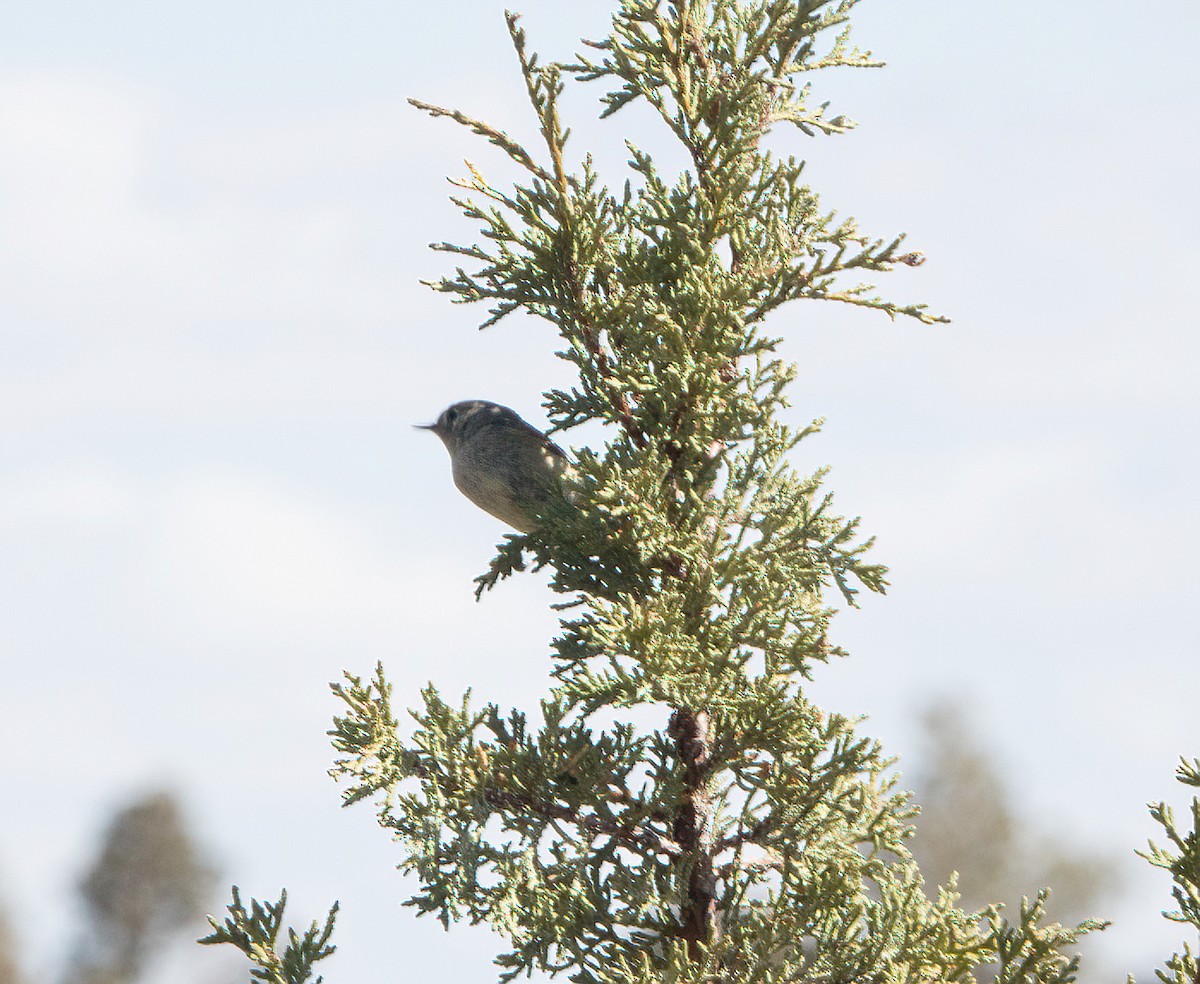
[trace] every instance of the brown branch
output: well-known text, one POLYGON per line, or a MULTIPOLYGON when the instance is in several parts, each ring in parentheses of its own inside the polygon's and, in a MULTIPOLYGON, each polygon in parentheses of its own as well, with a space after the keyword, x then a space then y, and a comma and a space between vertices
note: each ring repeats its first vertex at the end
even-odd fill
POLYGON ((701 42, 701 38, 693 23, 686 37, 686 46, 696 60, 699 66, 710 80, 712 72, 709 60, 701 42))
POLYGON ((606 798, 609 802, 618 803, 626 806, 635 807, 650 819, 665 822, 671 819, 671 815, 667 811, 660 808, 654 808, 646 809, 646 804, 633 796, 627 789, 615 787, 610 785, 606 794, 606 798))
MULTIPOLYGON (((637 823, 622 823, 593 815, 581 815, 578 809, 493 786, 484 786, 481 791, 485 802, 499 810, 533 813, 545 819, 568 821, 590 834, 608 836, 623 844, 676 858, 683 853, 679 844, 647 827, 638 828, 637 823)), ((418 753, 402 749, 406 761, 404 767, 409 774, 423 781, 434 783, 445 797, 454 797, 462 794, 463 788, 447 776, 431 772, 420 760, 418 753)), ((637 809, 641 804, 625 791, 625 796, 615 797, 611 788, 606 798, 612 802, 620 802, 637 809)), ((656 810, 649 814, 650 819, 667 820, 666 814, 656 810)))
POLYGON ((716 873, 714 867, 713 822, 714 804, 709 786, 711 755, 710 717, 706 712, 681 708, 673 712, 667 732, 675 741, 677 755, 683 765, 685 790, 676 813, 673 832, 676 842, 691 862, 686 895, 682 902, 680 937, 688 941, 689 955, 694 960, 703 959, 702 949, 710 942, 716 926, 716 873))
POLYGON ((579 327, 585 346, 595 362, 597 371, 619 420, 636 447, 643 450, 647 445, 647 440, 643 431, 634 418, 627 396, 612 385, 612 371, 608 358, 601 345, 598 334, 588 318, 584 315, 585 289, 579 278, 573 255, 568 257, 566 264, 567 279, 576 307, 576 322, 579 327))
POLYGON ((762 836, 772 825, 769 818, 765 818, 749 829, 744 829, 736 834, 727 836, 718 841, 715 848, 717 854, 730 849, 736 849, 748 843, 757 844, 762 836))
POLYGON ((751 872, 769 870, 782 871, 783 860, 777 856, 770 856, 759 859, 744 861, 731 861, 721 865, 717 870, 720 876, 726 880, 738 872, 751 872))
POLYGON ((482 791, 483 798, 493 808, 515 812, 533 813, 545 819, 568 821, 589 834, 607 836, 630 847, 640 848, 674 858, 682 853, 681 847, 669 839, 651 830, 617 822, 593 815, 581 815, 578 810, 552 801, 541 800, 518 793, 493 787, 485 787, 482 791))

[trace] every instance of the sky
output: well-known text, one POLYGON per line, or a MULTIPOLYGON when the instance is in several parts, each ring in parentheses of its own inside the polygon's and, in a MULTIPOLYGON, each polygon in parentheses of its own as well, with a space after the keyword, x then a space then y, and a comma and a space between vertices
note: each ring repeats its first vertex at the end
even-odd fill
MULTIPOLYGON (((402 707, 424 686, 529 708, 548 687, 551 594, 538 576, 515 579, 477 605, 470 589, 505 529, 455 493, 440 443, 413 428, 459 398, 493 398, 541 425, 540 391, 570 382, 550 325, 518 315, 480 334, 483 310, 451 305, 419 283, 449 269, 427 243, 473 237, 445 197, 466 156, 499 181, 509 174, 495 151, 405 105, 408 95, 463 108, 527 139, 534 135, 498 2, 461 0, 451 19, 433 5, 313 0, 155 4, 145 0, 7 0, 0 9, 0 748, 0 894, 31 968, 60 966, 73 925, 75 885, 111 812, 151 788, 176 789, 224 880, 262 898, 286 885, 298 920, 343 903, 328 980, 493 979, 489 933, 414 918, 396 852, 365 806, 342 811, 329 769, 330 681, 386 663, 402 707)), ((889 297, 924 300, 953 322, 936 328, 808 302, 781 311, 771 325, 799 367, 791 422, 829 421, 798 453, 799 468, 827 466, 842 511, 861 516, 894 586, 836 623, 836 640, 852 655, 819 673, 812 693, 827 708, 860 715, 905 769, 919 770, 919 710, 947 693, 968 702, 1024 819, 1078 847, 1111 853, 1125 891, 1094 959, 1142 978, 1178 945, 1167 880, 1132 855, 1155 832, 1146 802, 1184 802, 1171 776, 1180 755, 1200 755, 1200 634, 1195 617, 1200 408, 1195 273, 1200 261, 1199 7, 1192 2, 862 2, 854 37, 889 62, 886 70, 825 72, 816 89, 861 126, 844 138, 780 137, 824 202, 881 237, 903 230, 929 262, 880 282, 889 297)), ((566 101, 576 158, 591 150, 612 185, 624 180, 624 137, 671 157, 664 135, 642 114, 595 123, 598 89, 583 87, 566 101)), ((522 3, 531 46, 552 60, 606 31, 608 2, 522 3)), ((240 964, 212 950, 155 969, 161 982, 230 979, 240 964)), ((577 446, 603 436, 582 430, 565 436, 577 446)))

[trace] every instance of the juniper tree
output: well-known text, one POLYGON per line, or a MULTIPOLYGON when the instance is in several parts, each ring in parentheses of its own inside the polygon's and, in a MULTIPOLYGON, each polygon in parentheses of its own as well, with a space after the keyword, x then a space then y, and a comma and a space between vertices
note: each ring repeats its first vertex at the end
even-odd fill
MULTIPOLYGON (((880 64, 849 42, 847 22, 855 0, 623 0, 606 37, 567 63, 540 63, 512 14, 507 25, 541 140, 532 147, 461 111, 414 101, 414 105, 471 129, 516 163, 523 177, 501 188, 472 165, 452 199, 481 232, 476 243, 435 245, 461 265, 431 285, 455 301, 485 303, 487 328, 520 311, 552 322, 576 376, 572 387, 546 392, 544 407, 559 431, 592 421, 608 426, 602 449, 576 448, 568 494, 532 534, 508 536, 477 584, 480 594, 527 566, 546 568, 562 614, 541 706, 527 712, 443 697, 431 683, 403 728, 382 666, 334 687, 344 706, 332 732, 346 803, 372 799, 421 887, 409 904, 439 920, 489 923, 509 944, 496 959, 503 981, 537 969, 582 982, 966 981, 985 964, 1003 981, 1071 981, 1077 962, 1061 952, 1094 923, 1070 929, 1046 922, 1040 896, 1008 923, 994 907, 972 913, 957 907, 954 886, 926 887, 906 847, 913 812, 878 744, 856 732, 856 721, 815 707, 804 690, 816 667, 841 653, 828 632, 835 608, 887 585, 856 520, 838 515, 818 473, 798 473, 791 454, 820 424, 794 428, 785 414, 796 368, 781 358, 767 318, 789 301, 839 302, 932 323, 926 306, 885 300, 865 278, 923 260, 899 236, 875 238, 825 208, 803 178, 803 161, 771 152, 765 139, 841 134, 853 124, 813 96, 810 72, 880 64), (644 103, 689 164, 669 174, 648 149, 628 144, 629 172, 614 183, 570 149, 559 101, 567 83, 600 85, 603 118, 644 103)), ((282 908, 235 903, 232 917, 210 940, 234 942, 256 957, 263 980, 303 980, 328 946, 328 924, 276 951, 282 908)))

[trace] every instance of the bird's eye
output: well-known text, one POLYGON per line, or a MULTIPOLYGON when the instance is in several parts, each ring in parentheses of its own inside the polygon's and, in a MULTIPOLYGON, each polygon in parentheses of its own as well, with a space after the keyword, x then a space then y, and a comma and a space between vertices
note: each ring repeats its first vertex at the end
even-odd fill
POLYGON ((451 408, 446 411, 445 418, 447 424, 453 424, 458 415, 458 410, 451 408))

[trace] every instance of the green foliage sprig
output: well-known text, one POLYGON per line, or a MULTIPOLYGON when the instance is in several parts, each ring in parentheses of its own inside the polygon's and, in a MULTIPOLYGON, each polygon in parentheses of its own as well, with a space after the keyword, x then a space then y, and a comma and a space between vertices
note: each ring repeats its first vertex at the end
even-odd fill
POLYGON ((1022 899, 1018 923, 1012 924, 1001 918, 998 912, 992 915, 991 926, 997 952, 998 971, 995 984, 1023 984, 1034 980, 1043 984, 1068 984, 1075 979, 1079 966, 1079 956, 1068 957, 1062 952, 1065 947, 1075 943, 1082 933, 1106 928, 1108 923, 1089 919, 1075 928, 1067 928, 1055 923, 1045 923, 1045 905, 1050 893, 1044 889, 1033 901, 1022 899))
MULTIPOLYGON (((1162 828, 1171 846, 1161 847, 1150 841, 1148 851, 1138 853, 1151 864, 1169 872, 1174 882, 1172 894, 1179 909, 1162 913, 1168 920, 1187 925, 1200 934, 1200 797, 1193 797, 1190 805, 1191 829, 1183 833, 1177 825, 1173 810, 1163 801, 1150 806, 1150 814, 1162 828)), ((1200 956, 1185 940, 1181 952, 1175 954, 1166 962, 1166 971, 1156 971, 1158 978, 1165 984, 1196 984, 1200 979, 1200 956)), ((1176 774, 1178 781, 1189 787, 1200 788, 1200 759, 1182 759, 1176 774)))
MULTIPOLYGON (((242 951, 255 966, 250 971, 252 978, 271 984, 303 984, 312 977, 314 964, 332 954, 337 948, 329 943, 334 927, 339 906, 335 901, 322 926, 314 921, 302 935, 291 928, 287 929, 287 945, 280 952, 278 942, 287 900, 286 891, 282 892, 277 902, 260 902, 252 897, 249 910, 242 904, 238 887, 232 889, 233 902, 227 907, 230 915, 222 924, 210 915, 209 922, 215 931, 198 942, 208 945, 227 943, 242 951)), ((323 978, 317 975, 314 984, 321 984, 323 978)))

